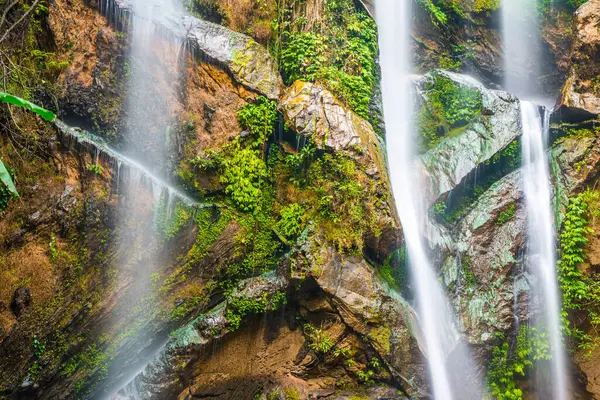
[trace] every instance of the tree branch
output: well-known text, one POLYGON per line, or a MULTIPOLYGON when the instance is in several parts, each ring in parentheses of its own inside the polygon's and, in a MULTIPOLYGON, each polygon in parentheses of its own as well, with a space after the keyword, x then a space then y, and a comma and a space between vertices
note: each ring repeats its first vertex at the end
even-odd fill
POLYGON ((13 29, 23 21, 36 7, 40 0, 35 0, 31 7, 11 26, 7 29, 3 36, 0 39, 0 44, 3 42, 11 31, 13 29))

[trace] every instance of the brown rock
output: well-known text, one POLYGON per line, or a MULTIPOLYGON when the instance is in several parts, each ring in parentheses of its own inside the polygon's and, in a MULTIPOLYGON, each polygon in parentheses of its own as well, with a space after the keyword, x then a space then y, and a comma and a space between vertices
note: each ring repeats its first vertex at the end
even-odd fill
POLYGON ((574 24, 575 36, 573 40, 571 55, 572 66, 569 77, 563 89, 559 106, 563 114, 563 120, 580 120, 592 118, 600 113, 600 87, 595 79, 600 73, 600 54, 598 50, 600 45, 600 32, 598 28, 600 21, 600 0, 591 0, 584 4, 576 11, 574 24))
POLYGON ((13 299, 11 305, 11 309, 15 316, 18 318, 23 314, 30 305, 32 299, 30 289, 27 287, 20 287, 14 292, 13 299))

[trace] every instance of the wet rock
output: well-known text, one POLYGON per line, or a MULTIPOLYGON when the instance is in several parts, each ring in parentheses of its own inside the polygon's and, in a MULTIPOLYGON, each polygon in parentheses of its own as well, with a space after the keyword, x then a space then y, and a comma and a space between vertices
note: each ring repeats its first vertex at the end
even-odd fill
POLYGON ((317 83, 308 83, 297 80, 283 95, 279 105, 285 121, 297 134, 311 138, 317 148, 338 152, 343 151, 352 155, 367 166, 367 173, 372 176, 387 177, 386 166, 381 143, 370 124, 343 105, 326 89, 317 83))
POLYGON ((15 290, 11 304, 11 309, 14 315, 18 318, 24 313, 31 304, 32 298, 30 290, 28 287, 23 286, 15 290))
POLYGON ((571 55, 572 65, 568 80, 564 86, 559 106, 563 120, 575 121, 594 118, 600 113, 600 89, 595 79, 600 73, 600 33, 597 28, 600 23, 600 0, 591 0, 582 5, 576 12, 574 16, 574 24, 575 36, 573 40, 571 55))
POLYGON ((449 134, 436 146, 421 156, 421 170, 422 180, 425 185, 425 198, 428 207, 460 184, 462 180, 480 165, 510 144, 515 139, 521 135, 519 100, 508 92, 487 89, 481 84, 470 77, 445 71, 435 71, 418 80, 416 84, 419 95, 419 103, 425 104, 429 101, 425 87, 433 81, 441 77, 452 80, 456 85, 479 91, 482 96, 482 115, 469 123, 467 127, 453 134, 449 134))
MULTIPOLYGON (((494 333, 498 331, 508 332, 513 326, 513 312, 515 288, 516 283, 514 277, 520 273, 519 269, 522 264, 521 250, 526 244, 526 215, 522 204, 523 196, 520 171, 515 171, 496 183, 480 197, 456 227, 450 236, 457 237, 456 250, 461 256, 457 266, 455 279, 449 279, 450 283, 458 286, 455 295, 455 307, 458 308, 467 338, 473 344, 482 344, 494 338, 494 333), (510 207, 515 207, 515 215, 504 223, 498 223, 499 215, 510 207)), ((530 289, 525 281, 519 281, 517 295, 530 289)), ((528 308, 521 310, 522 317, 527 317, 528 308)), ((451 253, 449 257, 454 258, 456 253, 451 253)))
POLYGON ((187 33, 187 38, 190 44, 206 58, 224 65, 232 74, 236 81, 254 91, 274 100, 278 100, 283 88, 283 83, 276 64, 266 49, 248 36, 233 31, 219 25, 192 17, 184 17, 183 25, 187 33))
MULTIPOLYGON (((194 360, 198 359, 194 352, 202 354, 206 345, 220 339, 229 333, 227 328, 228 322, 226 316, 227 304, 220 302, 214 309, 172 333, 169 341, 164 347, 144 369, 136 376, 134 380, 123 388, 119 393, 130 400, 140 400, 163 399, 180 392, 183 388, 179 375, 179 370, 181 363, 192 365, 194 360)), ((271 296, 287 287, 287 281, 273 274, 266 274, 259 277, 251 278, 241 282, 232 297, 252 299, 258 301, 271 296)))
POLYGON ((365 336, 386 363, 397 382, 401 382, 405 391, 413 396, 426 390, 425 378, 426 373, 419 347, 419 333, 416 325, 414 312, 402 297, 379 278, 376 272, 362 257, 340 253, 329 247, 320 244, 318 239, 313 238, 301 244, 302 252, 312 267, 311 274, 321 289, 331 297, 330 301, 345 323, 355 331, 365 336))

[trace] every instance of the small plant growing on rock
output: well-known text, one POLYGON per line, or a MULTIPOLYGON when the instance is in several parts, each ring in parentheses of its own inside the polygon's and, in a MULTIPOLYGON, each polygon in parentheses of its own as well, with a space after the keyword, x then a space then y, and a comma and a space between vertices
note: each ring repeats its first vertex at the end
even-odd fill
POLYGON ((312 350, 318 353, 322 354, 326 354, 332 349, 334 345, 331 340, 326 333, 310 324, 304 324, 304 332, 308 337, 310 341, 308 347, 312 350))
POLYGON ((102 166, 98 164, 93 164, 89 166, 88 171, 89 171, 97 175, 103 176, 104 174, 104 170, 102 166))
POLYGON ((285 237, 290 238, 294 238, 298 236, 302 231, 304 224, 305 211, 301 205, 294 203, 286 207, 281 210, 281 220, 277 223, 277 227, 285 237))

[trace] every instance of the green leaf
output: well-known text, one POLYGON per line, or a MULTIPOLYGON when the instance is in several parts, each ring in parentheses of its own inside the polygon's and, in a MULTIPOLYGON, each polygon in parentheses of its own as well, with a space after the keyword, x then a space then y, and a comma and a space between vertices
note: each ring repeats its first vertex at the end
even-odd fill
POLYGON ((30 110, 37 114, 45 120, 51 122, 56 118, 56 115, 52 112, 36 105, 28 101, 18 97, 8 94, 9 93, 0 92, 0 101, 3 102, 25 108, 30 110))
POLYGON ((14 196, 18 196, 18 193, 8 170, 5 166, 3 162, 0 159, 0 181, 2 181, 14 196))

